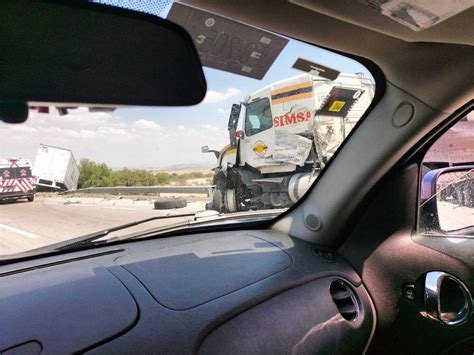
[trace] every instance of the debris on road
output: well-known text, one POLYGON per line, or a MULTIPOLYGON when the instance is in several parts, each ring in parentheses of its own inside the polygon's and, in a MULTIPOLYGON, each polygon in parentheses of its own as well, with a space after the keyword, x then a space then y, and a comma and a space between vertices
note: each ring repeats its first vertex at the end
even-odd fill
POLYGON ((181 199, 177 198, 179 199, 162 200, 158 200, 154 202, 154 208, 157 209, 166 209, 183 208, 187 206, 187 202, 185 199, 181 199))
POLYGON ((81 204, 81 201, 73 201, 67 200, 69 201, 64 202, 64 205, 77 204, 81 204))

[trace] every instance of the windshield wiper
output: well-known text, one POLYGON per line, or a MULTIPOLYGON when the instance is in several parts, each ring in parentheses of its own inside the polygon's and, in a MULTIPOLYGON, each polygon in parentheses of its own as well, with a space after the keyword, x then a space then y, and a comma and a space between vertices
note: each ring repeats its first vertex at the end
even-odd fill
POLYGON ((188 227, 202 228, 202 226, 208 226, 216 223, 216 221, 222 222, 233 221, 237 223, 253 222, 257 221, 270 220, 281 213, 286 209, 275 209, 271 210, 250 211, 222 214, 224 213, 220 213, 209 216, 198 216, 196 213, 194 220, 190 221, 180 222, 173 224, 151 229, 128 235, 126 235, 120 238, 121 240, 134 239, 138 239, 160 235, 161 236, 181 230, 188 227))
MULTIPOLYGON (((104 237, 110 234, 110 233, 129 228, 142 224, 157 220, 166 219, 185 217, 194 217, 196 213, 184 213, 182 214, 176 214, 161 216, 157 216, 135 221, 113 227, 89 234, 75 238, 62 242, 57 243, 33 250, 35 251, 58 250, 63 250, 80 248, 86 246, 92 245, 96 245, 100 242, 96 242, 96 240, 104 237)), ((108 242, 105 240, 101 242, 103 243, 108 242)))
POLYGON ((41 253, 55 251, 75 250, 90 246, 104 244, 109 242, 129 239, 142 238, 158 233, 164 233, 186 227, 196 226, 205 224, 213 223, 217 220, 222 221, 228 220, 255 219, 271 219, 284 211, 276 208, 276 210, 250 211, 227 214, 222 214, 215 212, 215 214, 186 213, 152 217, 120 225, 75 238, 42 247, 28 251, 28 253, 41 253), (153 228, 128 235, 101 240, 97 240, 107 236, 111 233, 129 228, 156 220, 178 218, 193 217, 192 221, 189 220, 169 225, 153 228))

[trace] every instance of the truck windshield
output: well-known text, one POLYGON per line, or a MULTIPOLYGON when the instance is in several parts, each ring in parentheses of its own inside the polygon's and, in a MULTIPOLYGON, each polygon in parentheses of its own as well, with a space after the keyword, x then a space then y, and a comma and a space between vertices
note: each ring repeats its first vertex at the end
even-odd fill
POLYGON ((192 36, 204 67, 208 91, 201 104, 188 107, 118 107, 114 109, 91 107, 56 107, 47 103, 31 105, 26 123, 13 125, 0 123, 0 255, 14 254, 69 241, 74 238, 127 224, 133 225, 134 230, 117 230, 113 235, 118 237, 138 233, 140 229, 167 228, 171 225, 194 219, 193 214, 203 214, 217 223, 238 214, 239 220, 269 218, 293 206, 304 194, 370 105, 375 93, 375 83, 369 71, 358 62, 327 50, 179 3, 150 0, 138 1, 100 0, 104 5, 127 7, 167 18, 183 26, 192 36), (244 103, 234 106, 235 126, 227 127, 234 102, 244 103), (133 222, 150 218, 150 222, 139 224, 133 222), (155 218, 172 215, 176 218, 155 218))
POLYGON ((265 98, 250 103, 246 106, 246 110, 245 131, 246 135, 251 136, 264 131, 272 127, 272 117, 270 103, 269 99, 265 98))

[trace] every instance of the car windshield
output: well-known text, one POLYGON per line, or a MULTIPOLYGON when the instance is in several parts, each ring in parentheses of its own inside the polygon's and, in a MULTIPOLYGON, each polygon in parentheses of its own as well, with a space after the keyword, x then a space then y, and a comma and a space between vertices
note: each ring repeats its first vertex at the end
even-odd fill
POLYGON ((203 64, 208 93, 200 104, 190 107, 123 107, 111 109, 87 107, 30 106, 29 117, 25 123, 13 125, 0 122, 0 255, 6 256, 52 245, 102 230, 146 219, 146 223, 136 224, 112 233, 119 237, 143 231, 158 231, 164 227, 204 218, 209 223, 227 223, 229 216, 238 221, 268 219, 289 208, 302 197, 366 111, 375 95, 375 82, 369 71, 356 60, 309 44, 170 1, 98 1, 149 13, 175 21, 187 30, 194 40, 203 64), (187 21, 183 20, 182 11, 192 12, 187 21))

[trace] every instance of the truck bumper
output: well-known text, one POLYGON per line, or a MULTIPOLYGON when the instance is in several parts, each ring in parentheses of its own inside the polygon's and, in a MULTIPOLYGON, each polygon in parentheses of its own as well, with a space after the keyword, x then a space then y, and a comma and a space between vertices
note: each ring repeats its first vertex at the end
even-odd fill
POLYGON ((0 193, 0 201, 5 200, 18 199, 23 198, 27 198, 35 195, 36 191, 36 189, 25 192, 16 192, 0 193))
POLYGON ((39 178, 37 178, 36 182, 36 186, 41 190, 39 191, 46 190, 55 190, 59 191, 66 190, 68 189, 61 183, 57 181, 51 180, 47 180, 39 178))

